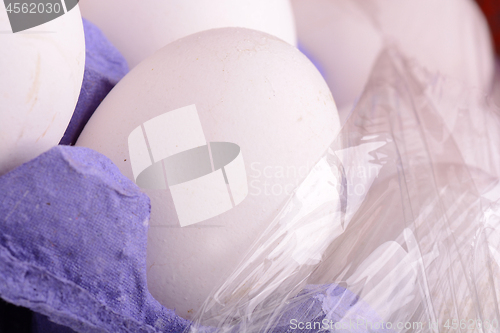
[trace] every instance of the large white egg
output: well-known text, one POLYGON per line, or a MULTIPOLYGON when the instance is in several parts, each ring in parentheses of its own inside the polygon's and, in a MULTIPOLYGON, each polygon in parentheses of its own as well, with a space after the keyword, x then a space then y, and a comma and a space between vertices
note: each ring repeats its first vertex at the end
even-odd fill
POLYGON ((147 2, 131 0, 82 0, 80 4, 83 16, 97 25, 124 56, 131 68, 162 47, 175 40, 197 32, 215 28, 230 27, 242 27, 262 31, 276 36, 295 46, 296 40, 295 28, 292 10, 289 0, 156 0, 147 2))
MULTIPOLYGON (((151 165, 160 165, 158 178, 150 180, 164 186, 163 174, 167 173, 169 189, 145 189, 152 202, 147 261, 148 287, 154 297, 167 307, 176 309, 180 315, 190 318, 217 284, 223 281, 236 266, 259 234, 267 227, 284 202, 321 156, 335 137, 340 127, 336 107, 327 85, 312 63, 293 46, 271 35, 243 28, 222 28, 197 33, 171 43, 138 65, 115 87, 98 108, 80 136, 77 145, 92 148, 109 157, 127 177, 135 181, 135 175, 151 165), (215 171, 204 172, 192 187, 183 187, 187 182, 174 186, 168 173, 168 161, 205 147, 205 142, 209 142, 215 171), (224 163, 224 176, 216 160, 220 142, 226 142, 228 147, 240 146, 224 163), (227 186, 231 191, 233 203, 229 202, 227 186), (166 171, 162 171, 160 159, 170 156, 163 160, 166 171)), ((202 166, 202 160, 184 165, 190 172, 202 166)))
POLYGON ((386 42, 397 44, 403 53, 412 58, 429 70, 460 80, 469 86, 479 88, 488 93, 493 78, 494 58, 490 35, 486 21, 475 3, 471 0, 444 0, 440 1, 428 0, 381 0, 365 1, 343 0, 292 0, 296 22, 299 43, 323 71, 341 114, 341 118, 345 118, 353 103, 362 91, 370 73, 373 64, 379 52, 386 42))
POLYGON ((83 78, 85 59, 85 45, 82 21, 78 6, 75 7, 66 14, 39 26, 17 33, 12 33, 5 6, 0 5, 0 176, 58 144, 64 133, 74 111, 78 99, 83 78))

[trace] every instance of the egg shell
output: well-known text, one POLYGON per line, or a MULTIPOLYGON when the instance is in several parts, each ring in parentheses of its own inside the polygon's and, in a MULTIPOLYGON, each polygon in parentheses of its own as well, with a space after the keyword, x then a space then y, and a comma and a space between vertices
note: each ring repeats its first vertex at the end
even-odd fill
POLYGON ((257 31, 240 28, 222 28, 197 33, 171 43, 133 69, 107 96, 88 123, 76 144, 94 149, 110 158, 128 178, 133 179, 127 140, 130 133, 143 123, 159 115, 191 105, 196 106, 207 142, 231 142, 240 146, 245 166, 249 192, 245 199, 234 208, 200 223, 180 228, 170 190, 144 190, 151 198, 151 215, 147 254, 148 287, 154 297, 167 307, 174 308, 182 317, 191 318, 214 287, 223 281, 242 259, 249 247, 270 223, 292 191, 323 154, 338 132, 340 126, 335 103, 323 78, 310 61, 294 47, 276 37, 257 31))
POLYGON ((0 4, 0 165, 0 175, 5 173, 37 156, 58 144, 71 118, 78 99, 83 78, 85 59, 85 45, 82 21, 78 6, 67 13, 42 25, 17 33, 12 32, 5 7, 0 4))
POLYGON ((494 57, 490 34, 486 21, 476 4, 470 0, 411 0, 407 1, 389 0, 359 1, 345 0, 292 0, 296 23, 299 43, 324 70, 325 78, 331 90, 341 114, 344 120, 353 103, 362 91, 378 54, 386 43, 396 44, 402 52, 430 71, 439 73, 459 80, 467 85, 488 92, 493 81, 494 57))
POLYGON ((160 0, 154 0, 146 2, 131 0, 82 0, 80 4, 83 16, 98 26, 125 57, 131 69, 160 48, 175 40, 200 31, 216 28, 229 27, 242 27, 262 31, 276 36, 295 46, 296 42, 295 25, 291 6, 289 0, 181 0, 166 1, 160 0))

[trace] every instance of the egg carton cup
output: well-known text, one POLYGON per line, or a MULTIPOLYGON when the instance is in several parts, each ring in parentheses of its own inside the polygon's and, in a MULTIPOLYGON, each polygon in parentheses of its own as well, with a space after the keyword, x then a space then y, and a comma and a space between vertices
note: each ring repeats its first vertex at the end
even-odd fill
POLYGON ((207 325, 215 332, 286 332, 303 329, 312 332, 496 332, 500 323, 499 299, 500 255, 500 122, 498 109, 478 91, 446 78, 429 73, 389 46, 379 56, 367 85, 339 135, 254 245, 245 258, 225 282, 212 293, 196 316, 193 325, 184 332, 204 332, 207 325))

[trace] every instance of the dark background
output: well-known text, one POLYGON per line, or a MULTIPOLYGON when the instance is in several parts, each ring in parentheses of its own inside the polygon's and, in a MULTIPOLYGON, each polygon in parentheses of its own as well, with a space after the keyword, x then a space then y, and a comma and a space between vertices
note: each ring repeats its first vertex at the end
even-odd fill
POLYGON ((0 298, 0 333, 31 333, 32 321, 32 312, 25 308, 15 306, 4 301, 0 298))
POLYGON ((489 24, 493 37, 496 47, 496 51, 497 55, 500 55, 500 0, 475 0, 479 5, 485 14, 489 24))

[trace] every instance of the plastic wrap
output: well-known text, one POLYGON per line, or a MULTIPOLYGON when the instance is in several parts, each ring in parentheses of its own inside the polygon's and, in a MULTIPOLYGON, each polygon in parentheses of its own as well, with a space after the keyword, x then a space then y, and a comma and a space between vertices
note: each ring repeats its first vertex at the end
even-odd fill
POLYGON ((249 252, 246 258, 223 284, 213 292, 197 315, 190 332, 458 332, 499 332, 500 252, 500 123, 497 109, 478 91, 471 91, 457 83, 426 72, 400 55, 394 48, 388 48, 379 56, 365 90, 340 134, 249 252))

